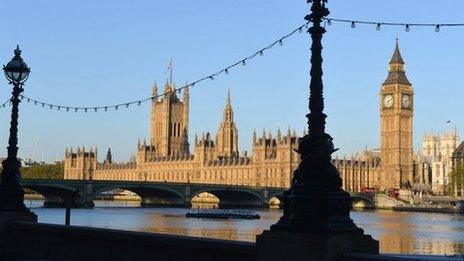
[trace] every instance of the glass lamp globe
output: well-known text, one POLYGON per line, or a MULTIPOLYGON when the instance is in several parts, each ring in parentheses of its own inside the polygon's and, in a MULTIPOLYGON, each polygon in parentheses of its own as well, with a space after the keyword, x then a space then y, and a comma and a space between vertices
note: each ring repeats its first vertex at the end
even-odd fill
POLYGON ((15 56, 12 59, 7 65, 3 67, 4 72, 7 79, 11 82, 16 84, 20 84, 24 83, 27 79, 29 77, 30 69, 21 57, 21 51, 18 45, 17 47, 14 51, 15 56))

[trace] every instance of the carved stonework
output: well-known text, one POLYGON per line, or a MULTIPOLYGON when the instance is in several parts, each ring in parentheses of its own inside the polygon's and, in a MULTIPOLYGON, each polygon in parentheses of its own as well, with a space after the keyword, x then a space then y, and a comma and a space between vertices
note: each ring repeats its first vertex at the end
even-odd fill
POLYGON ((403 187, 414 182, 413 151, 413 91, 412 86, 406 76, 404 66, 404 62, 400 52, 399 46, 397 40, 394 52, 389 64, 389 72, 386 80, 382 85, 380 95, 381 146, 381 158, 382 172, 379 187, 380 191, 390 188, 398 188, 403 187))

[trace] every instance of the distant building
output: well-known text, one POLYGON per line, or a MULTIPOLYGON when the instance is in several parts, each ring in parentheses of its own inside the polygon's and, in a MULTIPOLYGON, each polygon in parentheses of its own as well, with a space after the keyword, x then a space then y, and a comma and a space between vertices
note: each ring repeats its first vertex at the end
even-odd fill
MULTIPOLYGON (((123 164, 113 163, 111 151, 107 153, 106 159, 102 164, 97 161, 97 148, 86 151, 83 147, 66 149, 65 158, 65 179, 126 180, 143 181, 207 183, 255 186, 290 187, 293 173, 300 161, 299 153, 294 152, 298 144, 297 134, 289 129, 283 134, 279 128, 275 134, 264 132, 259 136, 254 132, 252 138, 252 152, 238 153, 238 130, 235 122, 230 93, 227 96, 222 119, 215 136, 208 132, 193 140, 193 152, 190 151, 189 138, 189 108, 190 100, 188 88, 184 89, 182 99, 178 98, 176 89, 172 82, 165 83, 163 99, 152 99, 150 137, 149 141, 138 142, 135 160, 123 164)), ((331 161, 338 169, 343 180, 343 188, 348 191, 359 192, 366 188, 373 188, 381 190, 411 186, 415 182, 425 182, 426 176, 422 163, 413 157, 412 133, 413 111, 413 87, 405 75, 404 62, 397 42, 389 65, 388 75, 381 86, 379 107, 381 127, 381 152, 366 151, 357 156, 331 161)), ((158 96, 158 86, 153 86, 153 98, 158 96)))
MULTIPOLYGON (((183 100, 179 99, 174 88, 170 83, 166 83, 164 92, 169 93, 160 100, 152 100, 151 134, 150 143, 138 141, 135 161, 123 164, 113 163, 111 151, 108 150, 104 163, 97 163, 97 149, 86 150, 80 146, 75 153, 72 149, 66 149, 65 164, 65 179, 131 180, 204 183, 212 183, 257 186, 289 187, 293 170, 298 166, 299 156, 294 150, 297 144, 296 133, 289 130, 283 135, 279 129, 274 137, 271 133, 263 132, 262 137, 257 137, 256 133, 253 134, 253 152, 251 156, 245 151, 240 154, 238 150, 238 132, 235 122, 230 93, 228 93, 222 119, 215 138, 208 132, 199 137, 195 137, 193 146, 194 151, 190 154, 188 137, 189 103, 188 89, 184 89, 183 100)), ((153 89, 153 96, 157 96, 158 90, 156 84, 153 89)))
MULTIPOLYGON (((31 166, 47 164, 44 162, 38 162, 33 160, 29 158, 19 158, 20 164, 21 162, 21 167, 26 168, 31 166)), ((7 158, 0 158, 0 163, 4 161, 7 158)))
POLYGON ((445 192, 446 188, 450 181, 450 174, 453 168, 453 159, 452 161, 453 154, 458 147, 459 143, 459 137, 456 131, 451 133, 441 134, 425 134, 422 140, 422 151, 423 159, 429 164, 431 171, 431 191, 438 194, 442 194, 445 192))

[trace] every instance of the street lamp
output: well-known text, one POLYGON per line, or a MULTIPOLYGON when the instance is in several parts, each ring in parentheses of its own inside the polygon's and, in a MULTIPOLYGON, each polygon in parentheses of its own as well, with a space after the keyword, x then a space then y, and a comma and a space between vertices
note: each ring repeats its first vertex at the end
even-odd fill
POLYGON ((17 153, 18 149, 17 145, 18 141, 17 137, 18 129, 18 106, 20 101, 19 96, 23 90, 23 86, 25 82, 29 77, 30 69, 21 57, 21 51, 18 45, 14 52, 14 56, 10 62, 2 68, 9 83, 13 85, 13 89, 11 101, 12 105, 11 120, 10 126, 9 141, 7 149, 8 153, 7 157, 2 163, 3 167, 0 178, 0 212, 29 213, 36 217, 23 203, 24 195, 24 191, 21 184, 20 168, 21 164, 17 157, 17 153))
POLYGON ((291 187, 288 192, 283 194, 284 208, 284 214, 276 225, 271 226, 271 230, 313 233, 339 233, 362 234, 362 230, 355 225, 349 216, 351 202, 349 194, 342 190, 342 182, 339 172, 331 162, 331 154, 335 151, 331 136, 325 132, 326 119, 327 115, 323 112, 324 106, 322 72, 322 36, 326 31, 321 25, 324 18, 330 13, 325 5, 328 0, 310 0, 311 6, 311 13, 304 18, 313 24, 308 30, 312 38, 311 57, 309 109, 310 113, 306 116, 309 130, 307 134, 299 140, 298 152, 301 156, 301 161, 293 176, 291 187))
POLYGON ((350 218, 350 195, 342 189, 342 180, 338 170, 331 162, 331 154, 335 151, 331 136, 325 132, 326 116, 323 111, 324 107, 322 72, 322 38, 326 30, 321 25, 325 18, 330 13, 326 6, 327 0, 306 0, 311 6, 311 13, 305 16, 305 20, 312 24, 308 30, 312 39, 310 60, 311 66, 310 73, 311 79, 309 89, 309 113, 306 117, 309 129, 308 133, 299 140, 298 149, 301 159, 299 166, 294 172, 290 189, 282 195, 283 203, 283 215, 277 223, 271 226, 270 231, 265 231, 257 237, 257 252, 258 260, 337 260, 344 254, 351 252, 357 252, 378 254, 378 242, 374 240, 370 236, 364 235, 363 230, 357 227, 350 218))

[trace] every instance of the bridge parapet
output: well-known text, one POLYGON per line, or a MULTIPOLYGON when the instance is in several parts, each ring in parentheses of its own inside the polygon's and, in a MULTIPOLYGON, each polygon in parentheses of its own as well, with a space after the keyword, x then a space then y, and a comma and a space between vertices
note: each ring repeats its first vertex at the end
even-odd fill
POLYGON ((287 188, 280 188, 241 186, 235 186, 220 184, 171 183, 167 182, 120 181, 92 180, 24 180, 23 185, 27 188, 37 191, 45 196, 47 206, 63 207, 68 195, 72 193, 73 207, 92 207, 95 199, 103 192, 116 189, 123 189, 131 191, 139 195, 142 199, 141 206, 163 206, 190 207, 192 198, 200 193, 207 192, 212 194, 219 198, 220 202, 220 207, 228 208, 235 207, 247 207, 258 208, 267 207, 270 199, 284 192, 287 188))

